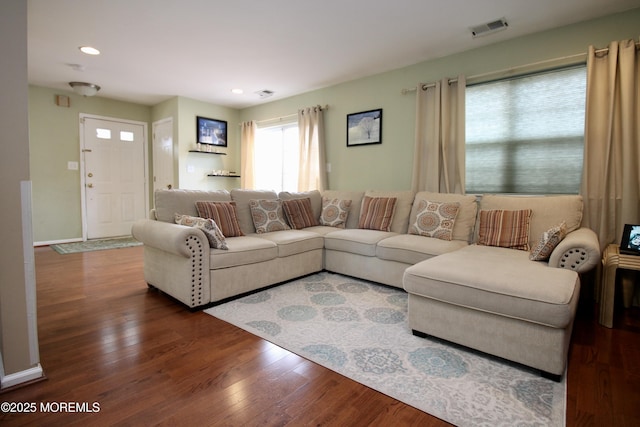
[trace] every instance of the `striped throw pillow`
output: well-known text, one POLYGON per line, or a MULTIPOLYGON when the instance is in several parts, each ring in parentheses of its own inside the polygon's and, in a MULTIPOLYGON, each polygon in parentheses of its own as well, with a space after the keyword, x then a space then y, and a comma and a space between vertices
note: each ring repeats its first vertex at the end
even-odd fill
POLYGON ((364 196, 362 204, 361 213, 359 219, 358 228, 385 231, 390 231, 390 229, 395 209, 397 198, 393 197, 374 197, 364 196))
POLYGON ((294 229, 302 229, 308 227, 319 225, 317 218, 314 217, 310 198, 302 198, 300 199, 296 199, 286 200, 282 202, 283 208, 287 219, 290 225, 294 229))
POLYGON ((531 209, 513 211, 505 210, 480 210, 479 238, 478 245, 495 246, 530 251, 529 240, 530 221, 532 213, 531 209))
POLYGON ((231 237, 244 236, 238 221, 235 201, 222 202, 206 201, 196 201, 196 208, 200 217, 213 219, 219 227, 225 237, 231 237))

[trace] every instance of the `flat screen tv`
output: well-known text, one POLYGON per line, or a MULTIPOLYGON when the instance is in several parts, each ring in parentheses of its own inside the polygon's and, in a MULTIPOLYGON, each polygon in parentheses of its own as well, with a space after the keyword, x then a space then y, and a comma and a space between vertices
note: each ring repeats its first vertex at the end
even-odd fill
POLYGON ((640 224, 625 224, 620 246, 620 253, 634 255, 640 255, 640 224))
POLYGON ((227 147, 227 122, 222 120, 213 119, 197 116, 197 122, 196 126, 197 136, 197 144, 206 144, 221 147, 227 147))

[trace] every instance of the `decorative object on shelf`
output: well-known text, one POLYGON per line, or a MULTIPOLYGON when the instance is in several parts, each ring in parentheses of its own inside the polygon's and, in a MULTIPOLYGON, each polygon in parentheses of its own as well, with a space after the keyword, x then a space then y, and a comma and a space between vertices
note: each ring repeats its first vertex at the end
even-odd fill
POLYGON ((81 82, 70 82, 69 84, 75 93, 87 97, 94 96, 100 90, 100 86, 91 83, 81 82))
POLYGON ((227 121, 213 119, 197 116, 196 121, 197 142, 198 146, 202 145, 206 152, 210 152, 212 147, 227 147, 227 121))
POLYGON ((206 176, 213 177, 229 177, 236 178, 240 177, 235 171, 221 170, 214 170, 209 174, 206 176))
POLYGON ((382 108, 373 110, 350 114, 347 114, 347 147, 382 143, 382 108))

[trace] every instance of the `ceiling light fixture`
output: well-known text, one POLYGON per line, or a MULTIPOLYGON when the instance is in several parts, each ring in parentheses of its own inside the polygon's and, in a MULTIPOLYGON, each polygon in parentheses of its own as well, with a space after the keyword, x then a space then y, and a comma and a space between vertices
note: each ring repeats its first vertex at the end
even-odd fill
POLYGON ((235 94, 243 94, 243 89, 235 88, 237 89, 232 89, 231 92, 235 94))
POLYGON ((82 46, 78 49, 82 52, 89 55, 99 55, 100 53, 101 52, 97 49, 93 47, 89 46, 82 46))
POLYGON ((100 86, 91 83, 81 82, 70 82, 69 84, 72 88, 74 92, 80 95, 87 97, 93 96, 100 90, 100 86))

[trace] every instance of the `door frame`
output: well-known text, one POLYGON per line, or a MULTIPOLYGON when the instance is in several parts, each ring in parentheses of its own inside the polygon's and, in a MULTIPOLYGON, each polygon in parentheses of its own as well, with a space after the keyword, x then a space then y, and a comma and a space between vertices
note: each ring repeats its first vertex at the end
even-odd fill
POLYGON ((178 188, 176 177, 176 151, 174 133, 174 121, 173 117, 168 117, 152 122, 151 149, 151 164, 153 168, 153 175, 150 179, 150 187, 155 194, 156 184, 155 177, 157 176, 156 171, 156 166, 155 162, 156 158, 156 127, 167 123, 171 123, 172 137, 172 178, 171 180, 172 188, 178 188))
POLYGON ((80 158, 80 182, 81 204, 82 232, 82 240, 87 241, 88 232, 87 215, 87 207, 85 190, 86 182, 85 163, 83 154, 85 149, 84 126, 85 119, 92 119, 110 121, 135 125, 141 125, 143 129, 144 188, 144 202, 145 218, 147 218, 149 213, 149 167, 148 152, 149 148, 148 135, 148 124, 143 122, 112 117, 81 113, 79 114, 80 158))

